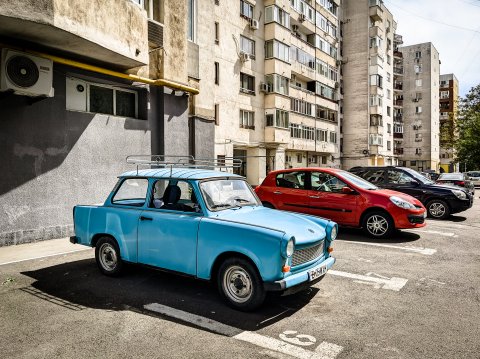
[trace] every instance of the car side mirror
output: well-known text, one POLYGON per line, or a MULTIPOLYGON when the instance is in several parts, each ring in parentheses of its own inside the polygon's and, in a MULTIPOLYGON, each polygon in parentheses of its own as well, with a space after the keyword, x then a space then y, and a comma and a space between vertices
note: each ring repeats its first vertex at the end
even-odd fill
POLYGON ((341 190, 342 194, 353 194, 355 191, 349 187, 347 186, 343 186, 341 190))

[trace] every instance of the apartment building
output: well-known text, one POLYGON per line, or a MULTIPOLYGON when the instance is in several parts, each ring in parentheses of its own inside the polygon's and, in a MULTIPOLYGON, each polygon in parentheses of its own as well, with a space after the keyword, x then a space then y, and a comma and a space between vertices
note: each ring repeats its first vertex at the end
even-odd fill
POLYGON ((348 169, 355 166, 378 165, 397 165, 397 159, 393 150, 394 107, 394 84, 395 80, 394 63, 394 47, 396 24, 391 13, 380 0, 344 0, 343 5, 343 24, 342 28, 343 38, 343 52, 342 67, 344 100, 343 104, 342 141, 342 167, 348 169))
POLYGON ((187 66, 189 23, 187 17, 177 14, 188 14, 187 1, 107 0, 92 4, 88 1, 0 1, 0 105, 2 109, 0 124, 0 166, 4 171, 0 185, 0 246, 66 236, 72 232, 72 207, 79 203, 97 203, 103 201, 114 186, 118 174, 129 168, 124 161, 127 155, 156 153, 174 155, 202 152, 203 145, 189 137, 189 128, 193 127, 195 136, 203 138, 213 148, 213 123, 205 125, 200 117, 188 116, 188 98, 192 99, 199 90, 188 85, 187 66))
POLYGON ((440 153, 439 116, 439 95, 440 65, 439 54, 431 42, 401 47, 398 50, 402 53, 403 67, 403 136, 402 146, 403 154, 399 156, 403 165, 419 171, 430 169, 439 171, 440 153))
POLYGON ((454 74, 446 74, 440 75, 439 96, 439 104, 440 114, 439 118, 440 124, 440 171, 447 172, 458 172, 458 164, 453 163, 454 157, 454 151, 452 144, 455 138, 455 123, 458 113, 458 107, 459 85, 458 80, 454 74))
MULTIPOLYGON (((210 71, 213 75, 213 96, 204 92, 195 97, 195 101, 212 101, 207 106, 213 115, 215 123, 215 155, 220 161, 233 157, 242 159, 244 165, 237 172, 245 175, 252 185, 259 184, 270 170, 303 166, 339 166, 339 87, 340 83, 339 72, 340 61, 339 50, 339 9, 337 0, 276 0, 254 1, 238 0, 239 6, 232 6, 232 1, 213 1, 215 18, 210 21, 208 34, 204 32, 198 36, 211 37, 208 41, 214 48, 214 56, 202 63, 202 76, 210 71)), ((209 9, 199 2, 197 11, 203 11, 205 16, 198 15, 199 19, 210 19, 207 13, 209 9)))

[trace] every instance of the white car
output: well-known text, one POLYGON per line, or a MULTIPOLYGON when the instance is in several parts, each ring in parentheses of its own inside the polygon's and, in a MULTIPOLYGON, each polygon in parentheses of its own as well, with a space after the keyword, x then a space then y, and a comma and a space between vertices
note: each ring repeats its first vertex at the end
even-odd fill
POLYGON ((466 172, 466 173, 475 187, 480 187, 480 171, 468 171, 470 172, 466 172))

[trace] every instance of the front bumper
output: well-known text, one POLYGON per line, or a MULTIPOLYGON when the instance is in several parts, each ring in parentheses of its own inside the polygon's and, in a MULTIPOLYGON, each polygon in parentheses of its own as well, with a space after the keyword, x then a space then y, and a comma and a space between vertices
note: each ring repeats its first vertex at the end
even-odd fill
POLYGON ((465 200, 457 199, 451 199, 447 200, 447 202, 450 208, 452 214, 454 213, 458 213, 466 210, 472 207, 474 198, 473 195, 469 195, 469 198, 465 200))
POLYGON ((70 238, 70 242, 73 244, 75 244, 79 243, 78 238, 75 236, 71 236, 70 238))
POLYGON ((314 266, 296 273, 292 274, 284 279, 272 282, 268 282, 264 283, 264 287, 266 291, 277 291, 275 292, 284 291, 283 295, 292 294, 308 287, 309 287, 323 279, 325 275, 335 262, 335 257, 330 257, 314 266), (308 272, 316 269, 321 267, 326 265, 327 272, 320 277, 314 280, 310 281, 308 272))
POLYGON ((393 214, 392 216, 394 220, 396 229, 400 229, 419 228, 423 227, 427 224, 425 223, 426 211, 424 210, 418 210, 414 211, 406 211, 400 214, 393 214))

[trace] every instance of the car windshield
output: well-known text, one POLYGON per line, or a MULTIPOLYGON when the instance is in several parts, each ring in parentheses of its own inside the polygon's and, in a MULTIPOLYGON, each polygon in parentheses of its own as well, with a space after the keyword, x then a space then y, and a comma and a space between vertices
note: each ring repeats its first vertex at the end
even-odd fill
POLYGON ((200 188, 208 208, 213 211, 221 210, 235 207, 239 207, 249 205, 260 205, 260 203, 256 196, 247 182, 241 179, 218 179, 216 180, 211 180, 200 183, 200 188))
POLYGON ((423 184, 434 184, 434 182, 425 177, 416 171, 409 168, 404 168, 404 170, 416 180, 422 183, 423 184))
POLYGON ((338 171, 337 173, 341 178, 351 182, 354 185, 363 189, 370 190, 374 190, 378 189, 378 187, 358 176, 346 171, 338 171))

